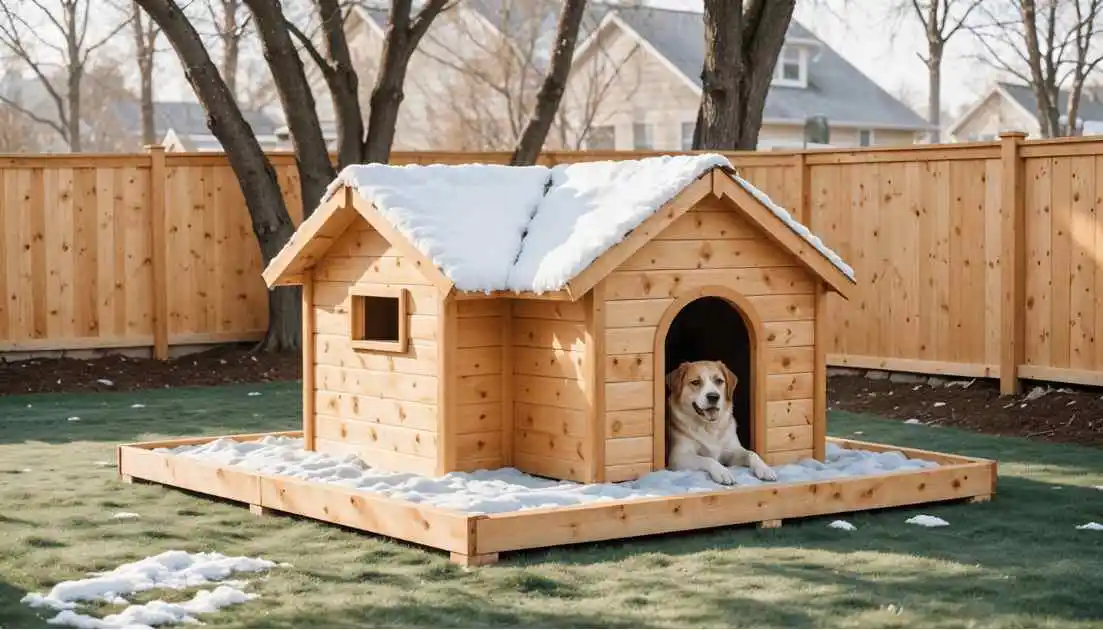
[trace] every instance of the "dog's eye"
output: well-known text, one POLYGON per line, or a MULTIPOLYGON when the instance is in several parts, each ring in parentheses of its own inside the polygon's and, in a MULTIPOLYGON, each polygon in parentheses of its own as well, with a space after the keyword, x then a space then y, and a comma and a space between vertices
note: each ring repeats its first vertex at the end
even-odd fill
POLYGON ((724 380, 722 378, 718 377, 714 379, 714 383, 717 385, 722 385, 724 384, 724 380))
POLYGON ((696 378, 691 381, 691 385, 695 387, 699 387, 701 386, 703 382, 700 378, 696 378))

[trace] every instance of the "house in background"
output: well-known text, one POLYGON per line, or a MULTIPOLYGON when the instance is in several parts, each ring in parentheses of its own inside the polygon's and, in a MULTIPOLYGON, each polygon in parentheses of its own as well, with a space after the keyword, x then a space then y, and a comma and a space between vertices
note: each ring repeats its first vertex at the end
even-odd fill
MULTIPOLYGON (((951 126, 949 132, 952 140, 959 142, 995 140, 1001 131, 1025 131, 1030 139, 1042 137, 1036 99, 1031 87, 1003 82, 998 82, 951 126)), ((1087 135, 1103 133, 1103 90, 1085 87, 1082 93, 1078 115, 1082 132, 1087 135)), ((1061 90, 1058 100, 1058 111, 1067 112, 1069 91, 1061 90)))
MULTIPOLYGON (((207 125, 207 113, 199 103, 183 101, 156 101, 154 105, 154 121, 155 135, 169 152, 216 152, 224 150, 207 125)), ((276 135, 277 123, 264 113, 257 111, 243 110, 242 114, 256 135, 258 141, 265 150, 285 149, 289 146, 276 135)), ((134 139, 134 145, 141 146, 141 123, 140 104, 128 101, 116 103, 116 117, 126 125, 125 132, 134 139)))
MULTIPOLYGON (((690 148, 701 94, 701 74, 705 53, 704 21, 700 12, 624 6, 610 8, 597 28, 578 46, 562 113, 576 133, 573 141, 591 149, 635 149, 682 150, 690 148), (594 103, 594 84, 606 92, 594 103)), ((827 116, 830 126, 830 145, 845 147, 912 144, 926 134, 930 127, 924 119, 853 66, 799 23, 791 22, 766 102, 759 140, 759 149, 802 147, 805 119, 815 115, 827 116)))

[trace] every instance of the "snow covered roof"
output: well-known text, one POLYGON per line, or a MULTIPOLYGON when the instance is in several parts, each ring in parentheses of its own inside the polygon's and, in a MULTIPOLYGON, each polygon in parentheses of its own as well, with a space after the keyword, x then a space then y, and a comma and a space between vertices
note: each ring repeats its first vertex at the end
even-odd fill
MULTIPOLYGON (((345 168, 327 190, 323 205, 346 186, 373 205, 376 212, 426 260, 438 268, 457 290, 480 292, 508 291, 542 293, 565 289, 569 282, 698 178, 717 167, 731 169, 729 161, 719 154, 698 154, 619 161, 586 162, 550 167, 517 167, 481 164, 461 165, 354 165, 345 168)), ((738 177, 736 181, 853 282, 853 270, 837 255, 758 189, 738 177)), ((303 244, 294 236, 263 274, 271 286, 286 273, 303 244)), ((326 221, 324 217, 312 216, 307 222, 326 221)))

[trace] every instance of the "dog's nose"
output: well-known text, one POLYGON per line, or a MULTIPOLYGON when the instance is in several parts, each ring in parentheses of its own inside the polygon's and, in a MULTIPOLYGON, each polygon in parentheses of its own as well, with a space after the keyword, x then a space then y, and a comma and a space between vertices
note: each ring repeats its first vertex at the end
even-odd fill
POLYGON ((706 397, 707 401, 712 404, 716 404, 719 400, 720 397, 718 393, 713 392, 707 394, 706 397))

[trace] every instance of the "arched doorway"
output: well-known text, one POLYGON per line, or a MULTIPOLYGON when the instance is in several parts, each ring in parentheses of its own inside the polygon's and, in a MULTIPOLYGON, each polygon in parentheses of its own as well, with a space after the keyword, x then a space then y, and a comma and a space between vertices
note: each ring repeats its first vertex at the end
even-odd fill
POLYGON ((708 360, 724 362, 739 379, 732 409, 738 423, 738 434, 743 445, 757 452, 764 444, 763 428, 765 423, 765 375, 760 343, 761 323, 751 304, 745 297, 725 287, 706 287, 692 290, 678 297, 662 317, 655 341, 655 461, 666 466, 666 399, 669 393, 666 388, 665 375, 685 361, 708 360))

